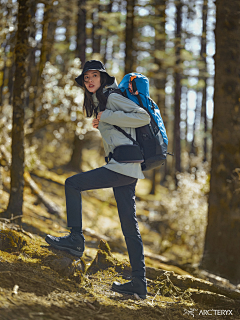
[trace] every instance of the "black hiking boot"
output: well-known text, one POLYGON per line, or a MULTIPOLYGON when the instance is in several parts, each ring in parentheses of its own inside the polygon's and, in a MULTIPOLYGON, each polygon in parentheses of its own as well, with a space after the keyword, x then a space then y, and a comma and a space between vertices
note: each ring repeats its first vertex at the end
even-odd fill
POLYGON ((84 239, 82 234, 80 233, 75 232, 71 231, 72 232, 68 235, 60 237, 56 237, 49 235, 46 236, 45 240, 48 244, 57 249, 66 251, 75 256, 80 257, 83 255, 84 249, 84 239))
POLYGON ((139 277, 134 277, 132 280, 123 284, 116 282, 115 281, 112 285, 112 290, 117 292, 120 293, 126 294, 133 295, 136 293, 141 299, 146 299, 147 289, 147 283, 146 279, 143 279, 139 277))

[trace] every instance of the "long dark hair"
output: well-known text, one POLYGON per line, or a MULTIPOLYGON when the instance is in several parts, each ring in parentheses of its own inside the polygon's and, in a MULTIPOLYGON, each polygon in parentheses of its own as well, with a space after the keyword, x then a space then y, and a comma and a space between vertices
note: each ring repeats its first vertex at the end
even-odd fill
POLYGON ((99 102, 99 106, 95 106, 92 97, 92 93, 89 92, 84 85, 85 90, 84 91, 84 99, 83 108, 86 112, 87 117, 91 117, 94 113, 95 117, 97 114, 97 110, 99 107, 100 111, 104 111, 106 107, 106 105, 107 99, 103 93, 103 89, 107 84, 108 80, 108 76, 104 72, 100 72, 101 81, 100 79, 100 81, 101 85, 97 91, 96 92, 96 96, 99 102))

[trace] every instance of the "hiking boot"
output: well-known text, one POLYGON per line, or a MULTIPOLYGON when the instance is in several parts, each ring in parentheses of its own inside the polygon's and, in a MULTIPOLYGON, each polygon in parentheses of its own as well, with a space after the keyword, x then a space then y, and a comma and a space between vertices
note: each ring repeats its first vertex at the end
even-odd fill
POLYGON ((123 284, 116 282, 115 281, 112 285, 112 290, 117 292, 120 293, 126 294, 133 295, 136 293, 141 299, 146 299, 147 289, 147 282, 145 278, 143 279, 139 277, 134 277, 132 280, 123 284))
POLYGON ((73 255, 80 257, 83 255, 84 249, 84 238, 82 234, 80 233, 75 232, 71 231, 72 232, 68 235, 61 237, 56 237, 49 235, 46 236, 45 240, 48 244, 57 249, 66 251, 73 255))

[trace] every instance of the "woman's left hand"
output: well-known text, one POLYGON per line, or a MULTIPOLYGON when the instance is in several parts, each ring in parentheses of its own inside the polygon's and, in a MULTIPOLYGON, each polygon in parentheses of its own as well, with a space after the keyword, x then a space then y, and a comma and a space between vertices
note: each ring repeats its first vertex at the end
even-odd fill
POLYGON ((100 121, 101 116, 104 111, 100 112, 99 112, 97 116, 97 119, 100 121))
POLYGON ((93 128, 97 128, 96 129, 98 128, 99 120, 95 119, 94 118, 92 122, 93 128))

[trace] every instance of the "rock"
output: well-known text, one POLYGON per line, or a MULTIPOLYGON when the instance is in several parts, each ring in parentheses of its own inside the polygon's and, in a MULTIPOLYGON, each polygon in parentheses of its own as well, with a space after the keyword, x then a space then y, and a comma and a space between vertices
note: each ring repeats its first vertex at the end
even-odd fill
POLYGON ((108 256, 112 256, 112 254, 110 248, 110 247, 106 240, 101 239, 99 245, 99 249, 104 252, 106 252, 108 256))
POLYGON ((80 283, 83 281, 83 275, 85 272, 86 268, 86 264, 84 260, 82 258, 76 261, 72 261, 71 259, 67 257, 62 257, 64 258, 60 258, 52 260, 48 263, 51 269, 55 270, 57 272, 62 276, 67 277, 75 281, 75 282, 80 283))
POLYGON ((63 276, 67 276, 68 277, 74 273, 74 268, 72 265, 72 261, 70 258, 64 257, 63 258, 57 259, 55 259, 49 262, 49 266, 54 270, 63 276))
POLYGON ((130 273, 131 268, 129 264, 120 262, 114 257, 113 256, 110 250, 110 248, 107 242, 106 241, 101 239, 100 242, 99 246, 99 250, 97 252, 96 256, 87 270, 87 273, 91 274, 95 273, 100 270, 104 270, 112 267, 113 268, 118 272, 122 272, 123 271, 127 273, 130 273))

